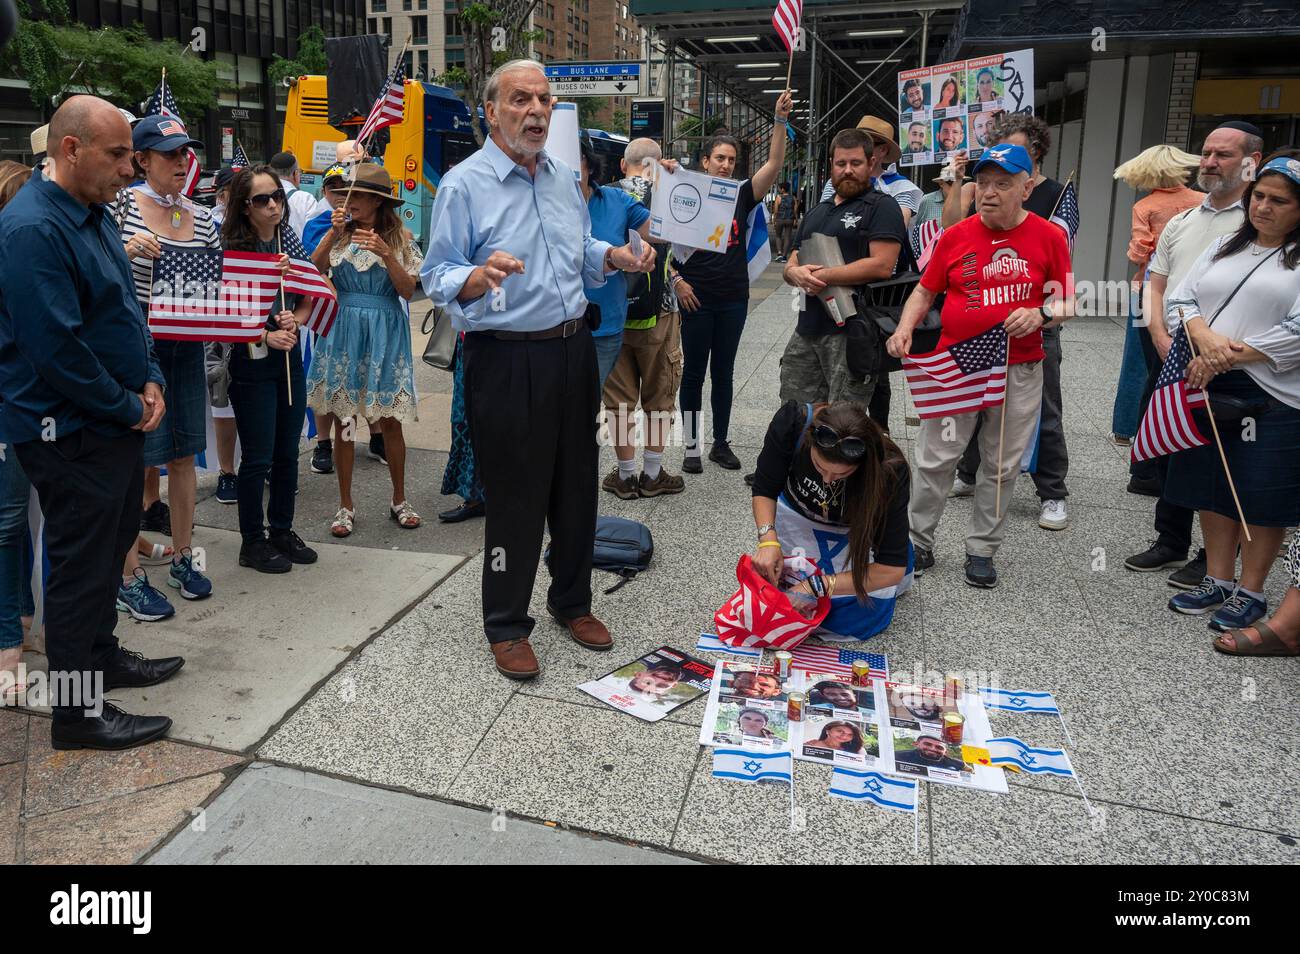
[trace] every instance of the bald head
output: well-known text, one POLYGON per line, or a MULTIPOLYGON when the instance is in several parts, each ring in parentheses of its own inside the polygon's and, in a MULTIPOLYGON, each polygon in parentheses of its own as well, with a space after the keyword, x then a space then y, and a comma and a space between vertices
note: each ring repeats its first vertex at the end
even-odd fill
POLYGON ((657 142, 649 138, 642 137, 634 139, 626 146, 621 165, 623 175, 647 175, 646 166, 656 164, 662 157, 661 150, 657 142))
POLYGON ((48 154, 56 160, 55 181, 75 198, 86 204, 111 202, 120 188, 131 180, 134 170, 131 162, 132 138, 130 126, 117 107, 98 97, 79 95, 66 100, 55 113, 49 125, 48 154))

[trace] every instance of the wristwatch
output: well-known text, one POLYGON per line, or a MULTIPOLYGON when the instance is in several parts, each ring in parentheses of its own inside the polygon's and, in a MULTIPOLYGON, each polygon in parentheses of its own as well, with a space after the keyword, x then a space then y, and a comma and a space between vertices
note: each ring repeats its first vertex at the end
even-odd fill
POLYGON ((772 524, 765 524, 757 528, 757 536, 761 539, 766 533, 775 531, 775 526, 772 524))
POLYGON ((1042 305, 1039 309, 1044 324, 1050 323, 1055 318, 1052 314, 1046 306, 1047 305, 1042 305))

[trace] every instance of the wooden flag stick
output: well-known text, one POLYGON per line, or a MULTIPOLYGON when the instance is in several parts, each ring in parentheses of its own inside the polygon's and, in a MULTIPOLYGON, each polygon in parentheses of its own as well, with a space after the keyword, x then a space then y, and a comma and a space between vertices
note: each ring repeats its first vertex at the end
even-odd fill
POLYGON ((790 91, 793 63, 794 47, 792 43, 789 52, 789 57, 785 87, 786 92, 790 91))
MULTIPOLYGON (((1205 388, 1206 400, 1205 409, 1210 422, 1214 439, 1231 493, 1238 513, 1245 537, 1248 542, 1253 542, 1226 458, 1225 453, 1211 406, 1209 401, 1208 388, 1205 388)), ((1183 327, 1187 337, 1189 348, 1194 359, 1198 357, 1196 348, 1184 322, 1183 327)), ((1183 311, 1179 308, 1180 319, 1183 311)))
MULTIPOLYGON (((292 392, 291 369, 288 349, 284 353, 286 372, 286 391, 289 405, 293 406, 292 392)), ((280 281, 279 302, 281 311, 285 310, 284 274, 282 271, 280 281)), ((277 240, 277 254, 283 254, 281 246, 281 230, 285 225, 281 223, 277 230, 276 236, 277 240)))

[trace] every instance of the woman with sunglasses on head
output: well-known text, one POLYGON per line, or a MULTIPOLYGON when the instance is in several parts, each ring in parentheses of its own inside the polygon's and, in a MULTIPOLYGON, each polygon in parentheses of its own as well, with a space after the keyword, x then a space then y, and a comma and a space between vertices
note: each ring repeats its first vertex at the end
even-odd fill
POLYGON ((396 210, 405 201, 393 196, 390 175, 380 166, 366 161, 356 167, 355 181, 343 189, 346 201, 332 211, 331 226, 311 255, 321 272, 330 275, 338 291, 339 309, 331 334, 320 340, 312 360, 308 382, 308 404, 319 417, 325 413, 334 417, 334 457, 340 492, 340 506, 330 528, 334 537, 349 537, 355 521, 352 481, 355 449, 352 418, 380 423, 393 492, 389 515, 402 529, 416 529, 422 519, 406 500, 404 485, 406 448, 401 423, 414 418, 416 407, 410 326, 405 304, 414 293, 422 255, 410 232, 402 226, 396 210))
POLYGON ((859 405, 848 401, 814 405, 788 401, 779 409, 768 428, 753 484, 753 512, 759 540, 753 563, 774 585, 781 580, 784 557, 801 553, 820 567, 823 575, 799 583, 794 589, 806 597, 831 596, 832 607, 817 634, 829 640, 865 640, 883 631, 892 619, 896 598, 912 586, 913 558, 908 529, 909 468, 900 450, 859 405))
MULTIPOLYGON (((133 130, 134 159, 145 179, 120 193, 115 212, 120 235, 131 263, 136 295, 147 317, 153 288, 155 263, 166 250, 221 249, 219 233, 210 211, 184 196, 190 149, 204 144, 190 137, 179 119, 155 115, 142 118, 133 130)), ((191 549, 197 488, 195 455, 206 450, 206 405, 207 377, 204 341, 158 340, 153 343, 165 381, 166 412, 159 426, 145 437, 144 462, 145 468, 167 467, 170 514, 159 499, 150 504, 141 523, 169 527, 174 547, 167 582, 189 601, 209 597, 213 585, 194 564, 191 549)), ((128 554, 117 606, 138 620, 151 621, 171 617, 175 611, 163 593, 152 587, 140 565, 141 555, 137 549, 128 554)))
MULTIPOLYGON (((242 451, 237 480, 238 513, 241 537, 240 565, 265 573, 287 573, 294 564, 314 564, 318 555, 292 530, 298 475, 298 448, 306 410, 303 362, 298 329, 309 319, 313 300, 294 294, 283 294, 272 301, 259 340, 231 345, 229 356, 229 395, 242 451), (269 477, 269 505, 263 510, 263 493, 269 477)), ((221 236, 225 250, 279 255, 282 272, 289 268, 281 232, 287 220, 286 194, 278 177, 268 165, 257 165, 238 171, 230 183, 230 196, 221 236)))

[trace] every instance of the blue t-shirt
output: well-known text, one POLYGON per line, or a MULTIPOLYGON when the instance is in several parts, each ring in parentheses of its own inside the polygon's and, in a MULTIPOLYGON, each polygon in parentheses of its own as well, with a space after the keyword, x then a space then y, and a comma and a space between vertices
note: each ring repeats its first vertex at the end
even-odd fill
POLYGON ((313 253, 324 236, 332 226, 332 218, 333 210, 329 209, 322 212, 307 222, 304 228, 302 239, 304 249, 309 255, 313 253))
MULTIPOLYGON (((588 204, 593 238, 619 246, 627 244, 627 231, 638 228, 649 218, 649 210, 631 195, 620 189, 608 186, 601 186, 593 190, 588 204)), ((583 288, 588 300, 599 307, 601 312, 601 324, 594 336, 608 336, 622 333, 628 309, 626 276, 621 270, 608 275, 604 285, 596 289, 583 288)))

